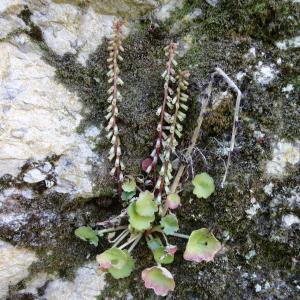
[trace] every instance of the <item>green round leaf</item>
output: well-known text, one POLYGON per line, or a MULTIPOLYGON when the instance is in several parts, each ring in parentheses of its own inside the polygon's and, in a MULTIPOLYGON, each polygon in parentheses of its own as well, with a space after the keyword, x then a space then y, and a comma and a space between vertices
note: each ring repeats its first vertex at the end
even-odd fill
POLYGON ((167 235, 172 234, 178 230, 179 228, 177 217, 173 214, 168 214, 170 215, 167 215, 161 219, 160 223, 163 228, 163 230, 167 235))
POLYGON ((137 191, 136 190, 136 182, 134 178, 135 177, 129 176, 124 182, 122 185, 122 189, 123 191, 128 193, 133 192, 137 191))
POLYGON ((136 210, 139 215, 146 217, 152 217, 154 214, 158 209, 156 202, 154 200, 154 194, 148 191, 144 191, 146 192, 141 192, 137 201, 136 202, 136 210))
POLYGON ((144 282, 146 288, 150 288, 154 290, 155 294, 159 296, 165 296, 167 295, 169 291, 173 291, 175 287, 175 283, 172 275, 166 268, 158 266, 153 267, 145 269, 142 273, 142 278, 144 282))
POLYGON ((112 268, 111 268, 107 271, 116 279, 124 278, 129 276, 134 268, 134 262, 133 258, 130 257, 127 262, 127 263, 122 269, 112 268))
POLYGON ((213 178, 206 173, 203 173, 196 175, 192 182, 194 186, 194 188, 193 193, 199 198, 207 198, 215 191, 215 187, 213 178))
POLYGON ((151 222, 153 222, 155 218, 154 214, 150 217, 144 216, 139 215, 136 210, 136 202, 132 202, 127 209, 129 217, 129 222, 131 226, 135 229, 139 231, 143 231, 151 228, 151 222))
POLYGON ((75 235, 79 238, 85 241, 87 241, 91 244, 95 246, 99 245, 98 244, 99 239, 97 235, 96 231, 94 231, 91 227, 85 226, 84 226, 77 228, 75 231, 75 235))
POLYGON ((174 260, 174 255, 169 254, 165 247, 161 246, 160 247, 153 251, 154 258, 157 263, 164 264, 169 264, 173 262, 174 260))
POLYGON ((108 271, 115 279, 123 278, 129 276, 132 271, 134 267, 134 260, 129 254, 127 250, 123 250, 114 247, 107 250, 101 254, 96 257, 97 262, 100 264, 100 268, 104 271, 108 271))
POLYGON ((212 261, 215 255, 221 248, 221 244, 207 228, 203 228, 192 232, 189 238, 184 255, 184 259, 191 261, 199 262, 204 261, 212 261))

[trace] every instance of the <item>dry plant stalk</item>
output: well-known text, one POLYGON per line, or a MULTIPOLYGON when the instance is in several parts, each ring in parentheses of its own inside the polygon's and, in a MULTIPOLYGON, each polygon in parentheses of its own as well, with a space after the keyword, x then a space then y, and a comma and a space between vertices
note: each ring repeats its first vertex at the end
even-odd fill
MULTIPOLYGON (((207 111, 208 104, 211 97, 212 91, 212 86, 215 76, 221 76, 226 83, 234 90, 237 96, 235 105, 233 126, 231 139, 230 150, 228 154, 227 162, 225 168, 225 172, 221 184, 222 189, 225 185, 228 172, 231 161, 231 154, 234 149, 235 143, 235 139, 237 131, 237 126, 239 118, 240 100, 241 102, 242 95, 241 91, 237 86, 221 68, 216 67, 214 72, 212 73, 210 81, 208 86, 203 96, 201 110, 199 116, 197 120, 197 125, 195 129, 189 146, 185 153, 185 157, 191 157, 193 151, 197 143, 200 134, 200 130, 203 122, 204 116, 207 111)), ((181 178, 185 170, 186 166, 181 164, 176 175, 171 188, 171 192, 175 193, 180 183, 181 178)))

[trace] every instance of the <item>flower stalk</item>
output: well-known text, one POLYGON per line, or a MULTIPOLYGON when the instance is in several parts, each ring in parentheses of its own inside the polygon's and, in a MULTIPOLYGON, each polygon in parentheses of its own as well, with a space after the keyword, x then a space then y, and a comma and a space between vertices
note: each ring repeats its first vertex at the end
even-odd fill
POLYGON ((170 84, 176 82, 175 75, 176 73, 173 67, 177 65, 177 63, 174 58, 176 53, 177 45, 176 43, 170 43, 165 49, 165 54, 168 58, 166 66, 167 67, 162 76, 165 80, 164 87, 164 96, 162 106, 158 109, 157 114, 161 117, 157 126, 158 136, 155 143, 155 147, 151 154, 152 162, 149 166, 146 171, 149 174, 152 169, 155 173, 157 166, 159 160, 163 145, 163 140, 167 138, 167 137, 164 131, 164 122, 170 123, 171 121, 170 115, 166 112, 168 100, 172 97, 173 93, 172 89, 170 88, 170 84))
POLYGON ((122 44, 122 22, 119 20, 115 20, 113 27, 113 32, 108 48, 109 54, 109 58, 107 59, 108 65, 109 70, 107 74, 108 78, 108 82, 111 86, 108 91, 109 96, 107 100, 109 104, 107 110, 107 114, 105 118, 108 120, 108 124, 106 128, 108 132, 107 137, 111 142, 112 146, 109 152, 109 160, 112 161, 114 160, 114 165, 110 173, 110 174, 116 178, 118 186, 118 193, 121 193, 121 184, 124 178, 123 174, 124 166, 123 162, 121 160, 122 151, 121 150, 121 143, 119 135, 119 129, 117 124, 118 110, 118 104, 122 99, 118 86, 125 84, 119 76, 120 72, 119 63, 123 61, 123 57, 119 53, 124 51, 122 44))
POLYGON ((187 80, 191 74, 187 71, 181 71, 176 77, 177 81, 177 85, 176 96, 172 98, 169 97, 167 104, 170 109, 175 109, 173 114, 171 117, 171 124, 165 128, 169 130, 169 135, 164 142, 164 150, 162 154, 162 159, 163 163, 162 167, 160 171, 160 175, 156 184, 156 198, 160 204, 162 196, 163 191, 170 193, 169 186, 171 181, 173 177, 172 174, 172 167, 171 156, 175 151, 178 144, 178 139, 181 138, 182 134, 183 127, 181 123, 183 122, 186 116, 186 111, 189 109, 185 102, 188 100, 188 96, 185 92, 187 89, 189 84, 187 80))

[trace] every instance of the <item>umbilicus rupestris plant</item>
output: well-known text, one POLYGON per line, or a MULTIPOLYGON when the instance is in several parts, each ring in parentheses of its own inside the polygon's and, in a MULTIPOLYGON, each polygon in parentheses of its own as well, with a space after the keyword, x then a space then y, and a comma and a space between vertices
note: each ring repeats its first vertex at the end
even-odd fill
MULTIPOLYGON (((164 81, 162 105, 157 110, 159 121, 157 127, 157 137, 150 158, 145 159, 142 164, 142 168, 154 184, 153 190, 149 190, 149 186, 139 180, 138 183, 132 175, 123 176, 124 165, 121 159, 121 142, 117 122, 118 118, 118 102, 123 100, 118 87, 124 83, 119 75, 120 71, 118 63, 123 60, 120 53, 124 51, 122 44, 122 22, 118 19, 113 26, 113 34, 108 47, 109 56, 108 60, 109 70, 107 74, 110 87, 108 91, 107 126, 107 138, 111 141, 112 146, 109 152, 109 160, 114 163, 110 174, 116 178, 119 193, 126 206, 126 210, 114 219, 100 223, 105 228, 98 230, 94 230, 89 227, 78 228, 74 233, 80 238, 88 241, 94 245, 98 245, 98 238, 109 232, 109 242, 113 245, 109 249, 98 255, 97 260, 102 271, 107 271, 116 279, 123 278, 129 276, 134 268, 134 260, 130 254, 138 244, 140 240, 144 237, 157 265, 146 269, 142 273, 142 278, 147 288, 152 288, 157 295, 165 296, 176 287, 172 274, 163 265, 172 263, 178 246, 169 244, 168 236, 189 239, 183 256, 187 261, 204 262, 212 261, 217 252, 221 249, 221 244, 207 228, 195 229, 190 236, 178 232, 179 224, 175 211, 181 204, 178 188, 185 170, 186 164, 180 165, 175 175, 172 163, 181 137, 184 133, 184 124, 188 107, 188 83, 190 75, 189 71, 181 71, 176 60, 177 44, 172 42, 164 48, 166 59, 166 68, 161 75, 164 81)), ((238 95, 236 105, 231 145, 233 151, 241 92, 221 69, 216 68, 202 101, 202 108, 190 144, 185 153, 186 156, 191 156, 198 140, 200 130, 211 94, 212 83, 214 76, 221 76, 238 95)), ((199 198, 207 198, 215 191, 214 180, 206 173, 202 173, 195 176, 192 182, 194 186, 194 194, 199 198)), ((229 156, 222 184, 225 182, 230 160, 229 156)))

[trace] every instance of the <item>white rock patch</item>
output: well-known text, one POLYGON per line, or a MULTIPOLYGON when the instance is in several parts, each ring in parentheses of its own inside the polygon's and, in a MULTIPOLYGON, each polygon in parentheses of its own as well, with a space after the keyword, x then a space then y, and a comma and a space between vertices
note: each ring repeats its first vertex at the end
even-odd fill
POLYGON ((22 29, 26 28, 26 26, 22 19, 21 19, 17 16, 21 11, 23 8, 24 3, 25 5, 25 1, 21 0, 1 0, 0 3, 0 39, 7 37, 7 35, 14 31, 18 29, 22 29))
POLYGON ((1 0, 0 5, 0 13, 2 13, 6 11, 12 11, 12 10, 21 6, 25 4, 26 0, 1 0))
POLYGON ((294 87, 293 84, 287 84, 286 86, 282 88, 282 92, 285 93, 287 98, 289 97, 290 93, 292 93, 294 91, 294 87))
POLYGON ((24 175, 24 179, 23 180, 28 183, 34 183, 39 182, 45 180, 45 179, 47 175, 43 173, 38 169, 33 169, 29 171, 24 175))
POLYGON ((29 275, 28 269, 33 262, 37 261, 37 257, 32 251, 22 248, 17 248, 7 243, 0 240, 0 299, 4 299, 8 292, 9 285, 14 285, 29 275))
MULTIPOLYGON (((52 154, 61 155, 55 170, 58 175, 58 184, 55 188, 60 191, 85 196, 91 196, 93 187, 89 174, 91 170, 91 161, 98 164, 97 156, 92 150, 92 146, 88 139, 83 135, 76 134, 76 129, 82 118, 80 114, 81 105, 76 94, 70 92, 54 80, 55 70, 41 59, 41 54, 37 46, 30 41, 25 34, 17 37, 9 43, 5 42, 1 43, 0 52, 0 103, 1 107, 0 114, 0 177, 6 173, 16 176, 20 172, 20 168, 28 159, 41 160, 52 154)), ((43 179, 37 174, 27 174, 25 179, 31 182, 43 179)))
POLYGON ((14 195, 20 195, 24 197, 24 198, 31 199, 34 197, 33 191, 30 189, 21 189, 21 190, 14 188, 7 188, 9 189, 4 189, 4 190, 0 192, 0 209, 4 203, 8 200, 8 198, 14 195))
POLYGON ((249 209, 245 210, 246 213, 248 218, 250 219, 255 216, 261 207, 260 207, 259 203, 257 203, 255 198, 252 198, 251 201, 252 205, 249 209))
MULTIPOLYGON (((166 2, 170 0, 109 0, 88 0, 90 1, 84 0, 52 0, 53 2, 64 3, 68 3, 83 4, 88 5, 94 9, 96 13, 102 14, 113 15, 120 16, 118 15, 124 16, 128 19, 136 18, 141 15, 147 12, 152 10, 159 5, 159 4, 164 1, 166 2)), ((44 0, 39 2, 45 3, 45 1, 52 1, 50 0, 44 0)))
POLYGON ((248 52, 244 55, 244 57, 246 60, 250 60, 256 58, 256 49, 255 47, 251 47, 248 52))
POLYGON ((289 215, 284 215, 282 218, 282 222, 284 227, 290 227, 294 224, 300 224, 300 220, 296 215, 292 214, 287 214, 289 215))
POLYGON ((278 41, 276 44, 277 47, 282 50, 286 50, 290 48, 296 48, 300 47, 300 35, 297 36, 288 40, 278 41))
POLYGON ((242 81, 243 79, 246 75, 246 73, 242 71, 240 71, 236 74, 236 78, 238 81, 242 81))
POLYGON ((109 36, 112 32, 111 27, 114 20, 114 16, 102 15, 96 14, 91 7, 85 11, 75 6, 67 4, 58 4, 50 2, 47 5, 40 7, 40 10, 34 10, 31 18, 33 22, 41 28, 45 40, 48 46, 55 52, 60 55, 70 52, 74 54, 79 51, 78 61, 84 65, 88 57, 102 42, 103 38, 109 36))
POLYGON ((183 4, 183 0, 168 0, 170 1, 165 1, 165 5, 164 3, 160 8, 156 9, 155 14, 158 20, 163 21, 164 21, 170 17, 172 12, 176 9, 178 9, 182 8, 183 4))
POLYGON ((16 231, 17 231, 23 226, 27 224, 29 216, 25 213, 19 213, 11 212, 9 213, 0 213, 0 226, 2 227, 4 226, 8 226, 16 231))
POLYGON ((280 176, 285 175, 285 168, 288 163, 289 163, 293 165, 297 164, 300 160, 300 149, 299 142, 291 143, 280 141, 275 146, 273 150, 273 158, 272 160, 267 162, 266 167, 266 172, 269 176, 280 177, 280 176))
POLYGON ((105 274, 97 271, 98 266, 94 263, 90 263, 85 265, 78 269, 74 281, 66 281, 61 279, 57 279, 49 283, 45 291, 44 298, 48 300, 96 300, 96 297, 100 295, 105 286, 105 274))
POLYGON ((214 7, 218 5, 217 4, 219 3, 219 0, 206 0, 207 3, 214 7))
POLYGON ((266 194, 270 196, 273 194, 273 189, 274 185, 271 181, 269 184, 265 185, 263 189, 266 194))
POLYGON ((260 85, 265 86, 269 84, 275 79, 278 72, 275 67, 274 65, 266 65, 261 62, 259 62, 259 63, 256 67, 257 71, 254 73, 254 77, 255 81, 259 83, 260 85))

